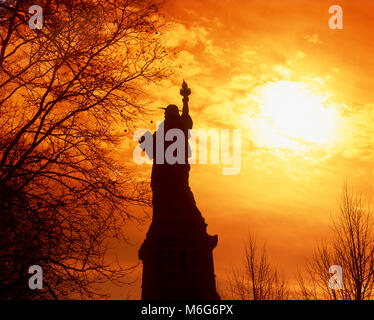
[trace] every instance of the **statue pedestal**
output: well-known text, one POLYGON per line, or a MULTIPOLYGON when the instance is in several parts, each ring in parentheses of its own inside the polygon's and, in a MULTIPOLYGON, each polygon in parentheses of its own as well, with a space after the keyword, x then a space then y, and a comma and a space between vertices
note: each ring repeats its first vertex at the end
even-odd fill
POLYGON ((172 215, 155 215, 144 242, 139 251, 139 257, 143 262, 142 299, 147 300, 193 300, 216 300, 220 298, 216 290, 212 250, 216 247, 218 239, 217 235, 211 236, 207 234, 205 222, 195 205, 195 209, 185 213, 186 208, 181 208, 172 215))

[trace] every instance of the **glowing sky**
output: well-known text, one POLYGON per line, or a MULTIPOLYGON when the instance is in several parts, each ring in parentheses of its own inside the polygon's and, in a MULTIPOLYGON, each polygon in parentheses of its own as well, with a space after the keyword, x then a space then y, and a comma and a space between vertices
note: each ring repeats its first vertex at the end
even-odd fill
MULTIPOLYGON (((169 61, 174 67, 173 77, 147 88, 153 103, 155 120, 162 120, 163 114, 155 108, 172 103, 181 104, 179 89, 183 77, 192 89, 190 112, 194 121, 194 128, 242 129, 242 166, 239 175, 222 176, 222 165, 198 164, 192 166, 190 184, 199 208, 208 224, 208 232, 219 236, 218 247, 214 250, 215 265, 218 282, 225 278, 225 273, 240 260, 243 241, 249 228, 266 242, 272 260, 292 280, 297 267, 301 268, 317 240, 327 235, 330 215, 336 212, 338 196, 345 178, 358 190, 366 194, 374 194, 374 155, 372 146, 374 141, 374 92, 373 88, 374 62, 373 55, 374 1, 337 1, 343 8, 344 30, 330 30, 328 25, 330 1, 262 0, 220 0, 188 1, 176 0, 167 2, 165 9, 165 23, 170 24, 164 34, 167 45, 179 53, 169 61)), ((136 250, 146 235, 147 225, 130 234, 135 245, 129 249, 124 247, 124 260, 130 263, 137 260, 136 250)), ((149 179, 151 166, 145 165, 138 168, 149 179)), ((139 289, 134 289, 135 299, 139 289)))

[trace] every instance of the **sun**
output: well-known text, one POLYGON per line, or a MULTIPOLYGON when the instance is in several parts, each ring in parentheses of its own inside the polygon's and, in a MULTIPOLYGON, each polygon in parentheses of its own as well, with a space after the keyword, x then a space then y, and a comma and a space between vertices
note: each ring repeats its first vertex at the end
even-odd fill
POLYGON ((335 109, 325 107, 326 97, 317 94, 302 83, 286 81, 279 81, 266 84, 260 89, 258 93, 259 112, 252 123, 252 128, 259 142, 268 146, 278 147, 299 148, 306 145, 326 145, 333 141, 335 134, 335 127, 337 114, 335 109))

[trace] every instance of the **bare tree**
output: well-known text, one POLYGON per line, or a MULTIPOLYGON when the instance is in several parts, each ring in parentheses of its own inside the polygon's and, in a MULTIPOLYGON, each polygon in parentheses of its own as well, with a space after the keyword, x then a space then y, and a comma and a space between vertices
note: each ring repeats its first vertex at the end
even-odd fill
POLYGON ((244 250, 244 254, 242 266, 238 268, 234 268, 228 282, 228 298, 242 300, 283 300, 288 299, 289 294, 285 279, 279 273, 276 267, 272 266, 268 259, 265 244, 260 249, 253 234, 249 234, 248 239, 245 243, 244 250))
POLYGON ((298 279, 301 294, 304 299, 363 300, 372 299, 374 295, 374 231, 372 217, 372 210, 369 201, 365 200, 362 196, 355 193, 345 184, 341 195, 340 204, 340 212, 336 219, 332 220, 332 237, 330 241, 323 243, 316 248, 311 259, 307 264, 305 272, 298 275, 298 279), (332 289, 329 284, 329 280, 333 275, 328 273, 331 265, 338 265, 342 267, 343 289, 332 289))
POLYGON ((108 249, 113 239, 124 239, 120 228, 124 222, 135 218, 130 206, 149 204, 148 190, 136 181, 124 164, 114 160, 113 152, 121 142, 124 127, 129 127, 145 113, 142 88, 148 82, 158 80, 165 76, 166 68, 163 60, 167 55, 157 34, 161 26, 158 19, 161 2, 157 0, 52 0, 37 1, 43 9, 43 29, 29 29, 29 8, 35 2, 27 0, 5 0, 0 3, 0 231, 0 298, 51 298, 78 297, 85 298, 98 296, 96 284, 109 280, 120 282, 129 270, 108 260, 108 249), (32 292, 27 287, 28 267, 35 264, 43 267, 45 289, 32 292))

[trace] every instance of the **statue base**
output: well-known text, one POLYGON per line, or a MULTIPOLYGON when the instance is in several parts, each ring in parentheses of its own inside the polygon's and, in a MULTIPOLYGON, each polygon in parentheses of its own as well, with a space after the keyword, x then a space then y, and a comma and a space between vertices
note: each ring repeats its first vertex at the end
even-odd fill
POLYGON ((147 300, 220 300, 216 288, 212 250, 216 247, 218 239, 217 235, 213 236, 208 235, 206 231, 207 226, 199 211, 196 206, 188 215, 183 208, 171 215, 162 217, 155 215, 146 237, 146 238, 139 251, 139 257, 143 263, 142 294, 142 299, 147 300))

